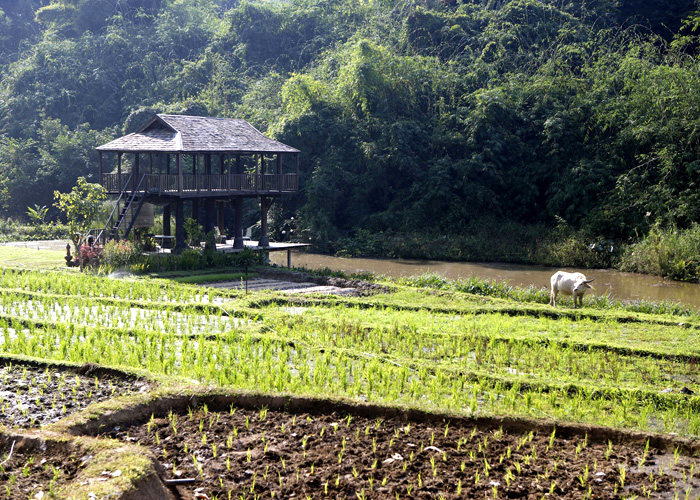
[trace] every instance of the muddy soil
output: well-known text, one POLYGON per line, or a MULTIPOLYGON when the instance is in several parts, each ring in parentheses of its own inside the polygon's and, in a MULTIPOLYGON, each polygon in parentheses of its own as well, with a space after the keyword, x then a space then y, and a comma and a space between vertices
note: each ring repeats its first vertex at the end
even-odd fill
POLYGON ((169 479, 194 478, 193 484, 176 487, 181 499, 258 497, 291 498, 390 498, 411 496, 418 498, 541 498, 548 493, 548 498, 618 498, 648 495, 653 498, 684 498, 688 487, 689 498, 697 498, 700 488, 697 478, 700 461, 685 457, 661 454, 658 450, 620 444, 589 443, 586 437, 566 439, 532 433, 517 434, 496 430, 445 424, 406 423, 397 419, 378 420, 337 414, 298 414, 269 410, 252 411, 233 407, 229 412, 210 412, 205 407, 182 414, 173 414, 131 427, 112 430, 106 435, 149 447, 160 460, 169 479))
POLYGON ((121 395, 148 390, 150 386, 148 382, 120 377, 91 371, 90 365, 81 369, 82 374, 67 370, 62 370, 55 367, 40 367, 22 364, 0 364, 0 424, 10 427, 29 428, 49 424, 78 411, 90 404, 121 395))
POLYGON ((0 498, 15 499, 30 499, 53 498, 52 494, 56 492, 60 487, 72 481, 89 458, 75 456, 65 449, 57 446, 53 446, 47 449, 21 450, 17 448, 13 449, 11 445, 19 446, 16 440, 8 439, 0 439, 0 498))

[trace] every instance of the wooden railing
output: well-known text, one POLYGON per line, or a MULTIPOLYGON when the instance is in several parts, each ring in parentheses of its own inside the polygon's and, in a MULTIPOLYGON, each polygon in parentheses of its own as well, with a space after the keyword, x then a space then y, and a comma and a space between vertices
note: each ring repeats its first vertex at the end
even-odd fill
MULTIPOLYGON (((182 176, 182 191, 187 193, 198 192, 251 192, 255 193, 272 192, 292 192, 298 190, 298 174, 262 174, 246 173, 244 174, 231 174, 215 175, 199 174, 195 175, 187 174, 182 176)), ((180 192, 180 176, 173 174, 145 174, 139 189, 148 193, 174 194, 180 192)), ((126 191, 133 191, 135 187, 135 179, 128 180, 130 174, 102 174, 101 183, 110 193, 119 193, 126 187, 126 191)))

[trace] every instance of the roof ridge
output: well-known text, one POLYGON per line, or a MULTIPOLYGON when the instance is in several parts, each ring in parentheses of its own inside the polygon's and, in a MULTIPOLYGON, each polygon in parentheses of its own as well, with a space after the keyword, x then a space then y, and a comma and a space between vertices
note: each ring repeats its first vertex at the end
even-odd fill
POLYGON ((208 119, 217 120, 246 121, 240 118, 216 117, 209 116, 193 115, 174 114, 170 113, 159 113, 158 116, 161 117, 165 116, 169 117, 192 118, 208 119))

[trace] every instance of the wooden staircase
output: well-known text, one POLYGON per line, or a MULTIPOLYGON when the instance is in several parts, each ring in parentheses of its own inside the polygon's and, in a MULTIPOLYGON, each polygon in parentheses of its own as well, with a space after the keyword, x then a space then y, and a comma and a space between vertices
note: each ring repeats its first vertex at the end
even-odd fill
POLYGON ((114 208, 111 213, 104 228, 98 231, 92 230, 85 235, 84 239, 91 235, 94 236, 96 241, 104 244, 110 240, 115 240, 126 239, 132 230, 137 218, 146 198, 146 193, 140 189, 144 181, 145 175, 143 175, 134 189, 130 189, 132 176, 128 178, 116 201, 114 208))

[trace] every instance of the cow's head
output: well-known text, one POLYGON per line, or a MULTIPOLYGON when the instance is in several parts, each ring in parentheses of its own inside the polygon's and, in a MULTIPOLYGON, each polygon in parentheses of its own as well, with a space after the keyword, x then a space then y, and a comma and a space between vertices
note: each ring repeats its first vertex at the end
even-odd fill
POLYGON ((574 287, 574 290, 573 290, 575 294, 583 294, 586 290, 587 289, 592 289, 592 285, 588 284, 594 281, 594 279, 586 280, 584 276, 584 278, 577 280, 574 287))

